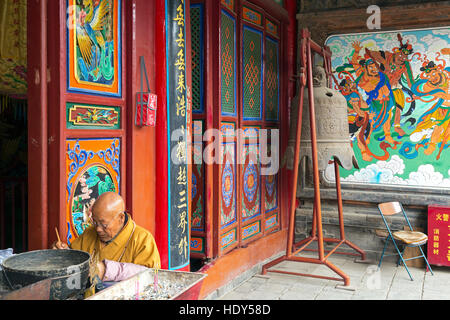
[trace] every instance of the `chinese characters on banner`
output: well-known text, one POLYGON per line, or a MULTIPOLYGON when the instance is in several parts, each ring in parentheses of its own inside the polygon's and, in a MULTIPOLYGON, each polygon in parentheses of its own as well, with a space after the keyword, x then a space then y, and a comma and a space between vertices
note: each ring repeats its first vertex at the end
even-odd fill
POLYGON ((427 257, 430 264, 448 266, 450 266, 450 207, 436 206, 428 206, 428 250, 427 257))
POLYGON ((168 133, 170 158, 169 159, 169 218, 169 269, 179 269, 189 264, 189 207, 188 200, 187 131, 190 127, 189 116, 190 109, 189 94, 186 84, 186 57, 185 34, 186 28, 184 0, 172 1, 166 1, 166 18, 167 74, 168 133))

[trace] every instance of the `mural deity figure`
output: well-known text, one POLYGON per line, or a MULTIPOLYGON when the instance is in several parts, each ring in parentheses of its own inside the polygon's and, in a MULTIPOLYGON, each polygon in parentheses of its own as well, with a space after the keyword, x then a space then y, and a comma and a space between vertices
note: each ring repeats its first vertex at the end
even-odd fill
POLYGON ((350 62, 354 69, 357 77, 356 82, 359 87, 363 89, 368 97, 365 101, 369 107, 370 113, 376 113, 372 122, 373 130, 377 131, 383 127, 385 137, 385 141, 392 144, 396 144, 391 135, 390 129, 391 131, 392 110, 395 109, 394 101, 395 101, 389 81, 388 77, 384 73, 380 71, 380 68, 376 61, 375 61, 366 54, 364 60, 359 54, 362 48, 359 42, 354 42, 352 45, 355 50, 350 62))
POLYGON ((418 80, 412 88, 415 98, 429 103, 434 102, 434 104, 421 116, 417 122, 417 126, 411 135, 411 140, 416 141, 421 141, 424 143, 416 145, 416 150, 421 146, 427 146, 423 153, 430 156, 435 150, 438 144, 441 143, 439 152, 436 159, 439 160, 441 153, 450 137, 450 94, 449 90, 450 76, 450 68, 444 68, 444 64, 438 66, 432 61, 424 63, 420 70, 422 72, 420 76, 421 80, 418 80))
POLYGON ((407 133, 401 128, 400 120, 406 101, 404 91, 412 97, 412 92, 407 88, 411 88, 414 82, 414 79, 411 67, 409 61, 409 55, 413 53, 412 47, 408 42, 404 45, 399 33, 397 36, 400 43, 400 47, 393 48, 392 52, 384 51, 374 51, 366 48, 365 51, 368 56, 379 64, 381 70, 388 78, 392 91, 395 102, 394 129, 398 134, 399 136, 403 136, 407 133), (405 77, 408 87, 404 86, 401 82, 402 75, 405 77))
POLYGON ((361 151, 363 160, 370 161, 374 158, 369 153, 368 146, 373 128, 370 123, 375 114, 373 113, 369 113, 369 107, 359 92, 355 81, 349 77, 346 77, 346 79, 342 80, 338 87, 347 101, 347 107, 349 118, 349 130, 351 137, 355 137, 358 145, 361 151))

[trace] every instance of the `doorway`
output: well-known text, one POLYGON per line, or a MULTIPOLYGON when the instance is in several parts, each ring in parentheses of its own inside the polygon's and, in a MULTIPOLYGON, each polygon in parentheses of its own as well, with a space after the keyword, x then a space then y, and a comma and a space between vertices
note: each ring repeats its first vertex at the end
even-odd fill
POLYGON ((27 4, 26 0, 17 1, 9 0, 0 1, 0 250, 12 248, 14 253, 26 252, 28 245, 27 232, 28 208, 27 204, 28 194, 28 162, 27 158, 28 142, 28 131, 27 118, 28 110, 26 69, 27 71, 27 22, 26 18, 27 4))

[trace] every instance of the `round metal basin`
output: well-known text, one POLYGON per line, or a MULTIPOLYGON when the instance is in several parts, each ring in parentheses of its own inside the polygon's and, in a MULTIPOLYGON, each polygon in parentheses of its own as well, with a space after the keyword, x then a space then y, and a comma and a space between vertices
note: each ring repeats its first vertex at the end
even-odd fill
POLYGON ((58 278, 58 284, 54 287, 58 290, 52 294, 52 299, 64 299, 70 296, 78 293, 85 289, 89 274, 89 262, 90 256, 87 252, 67 249, 69 250, 39 250, 22 253, 10 257, 4 260, 2 264, 6 279, 9 285, 14 289, 18 289, 48 278, 58 278))

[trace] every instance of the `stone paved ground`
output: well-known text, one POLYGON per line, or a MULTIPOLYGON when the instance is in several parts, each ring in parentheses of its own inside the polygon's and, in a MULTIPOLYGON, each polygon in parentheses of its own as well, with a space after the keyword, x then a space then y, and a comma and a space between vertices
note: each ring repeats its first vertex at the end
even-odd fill
MULTIPOLYGON (((334 254, 328 259, 349 276, 351 281, 350 286, 354 291, 339 289, 335 287, 344 283, 340 281, 329 280, 268 272, 265 276, 259 272, 240 284, 235 288, 216 298, 220 300, 347 300, 450 300, 450 267, 431 266, 433 270, 434 275, 422 268, 408 267, 415 281, 411 281, 403 265, 398 267, 393 259, 384 259, 380 270, 376 269, 378 261, 374 261, 370 264, 354 263, 355 257, 334 254)), ((288 261, 284 261, 272 268, 303 273, 316 274, 335 277, 338 276, 326 266, 288 261)), ((311 256, 316 257, 317 253, 302 252, 300 256, 311 256)))

